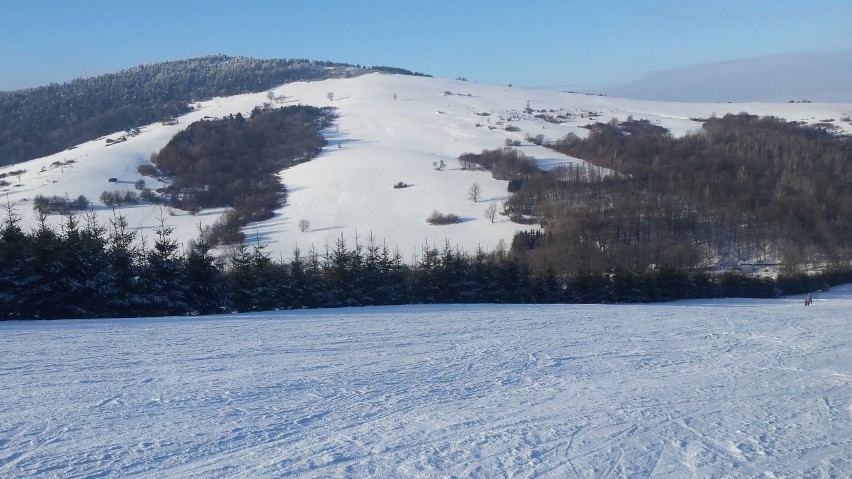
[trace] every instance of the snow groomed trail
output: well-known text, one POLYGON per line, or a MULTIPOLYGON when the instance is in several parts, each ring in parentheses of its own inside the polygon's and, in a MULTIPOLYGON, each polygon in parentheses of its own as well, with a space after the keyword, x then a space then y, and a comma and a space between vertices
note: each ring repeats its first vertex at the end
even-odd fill
POLYGON ((198 318, 0 323, 0 478, 131 477, 135 478, 410 477, 634 478, 733 477, 852 477, 852 347, 849 342, 852 287, 817 294, 813 305, 805 308, 799 299, 690 301, 651 305, 419 306, 285 312, 198 318))

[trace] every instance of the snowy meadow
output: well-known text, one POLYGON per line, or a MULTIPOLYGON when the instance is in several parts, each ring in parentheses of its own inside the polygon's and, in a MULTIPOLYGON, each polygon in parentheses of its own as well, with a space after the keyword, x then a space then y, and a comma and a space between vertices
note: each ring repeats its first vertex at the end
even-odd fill
MULTIPOLYGON (((744 112, 812 124, 823 121, 839 133, 852 134, 852 104, 832 103, 679 103, 646 101, 499 86, 455 80, 374 73, 350 78, 288 83, 272 89, 273 95, 284 100, 278 106, 303 105, 334 107, 339 119, 323 134, 329 143, 315 159, 281 171, 279 178, 288 191, 287 203, 270 219, 244 227, 248 241, 262 240, 272 257, 290 257, 297 247, 304 253, 313 247, 321 251, 341 238, 352 244, 358 235, 362 241, 371 235, 410 258, 427 245, 441 247, 447 242, 469 252, 494 249, 501 240, 508 246, 517 231, 530 229, 498 214, 493 222, 483 215, 490 204, 499 207, 508 197, 508 181, 494 179, 489 171, 461 170, 458 159, 461 154, 504 147, 507 141, 514 142, 544 170, 567 164, 585 168, 586 162, 528 142, 525 137, 541 135, 550 142, 572 133, 586 138, 589 124, 627 118, 646 119, 679 137, 702 128, 701 118, 744 112), (425 221, 435 211, 455 214, 463 220, 458 224, 432 225, 425 221), (473 182, 481 187, 481 198, 475 202, 468 198, 473 182), (444 162, 447 168, 438 172, 434 163, 444 162), (398 182, 409 184, 409 188, 393 189, 398 182)), ((66 151, 0 169, 0 175, 7 175, 8 186, 0 183, 0 192, 21 218, 24 230, 39 226, 32 209, 36 195, 76 198, 82 194, 90 200, 101 224, 108 225, 114 211, 97 198, 105 191, 139 192, 134 187, 140 180, 153 190, 167 186, 171 180, 143 176, 137 171, 176 134, 197 121, 238 114, 249 116, 251 111, 269 101, 267 91, 195 102, 193 111, 168 124, 156 123, 142 127, 139 134, 116 143, 122 132, 87 142, 66 151)), ((212 226, 224 211, 220 208, 203 210, 197 214, 147 202, 121 205, 116 212, 126 217, 126 223, 150 241, 161 217, 181 245, 197 237, 199 225, 212 226)), ((50 224, 62 222, 62 215, 50 215, 50 224)))
POLYGON ((805 307, 800 299, 687 301, 644 305, 441 305, 321 310, 188 318, 19 322, 0 322, 0 476, 7 478, 130 477, 140 478, 293 477, 632 477, 851 477, 852 469, 852 351, 849 340, 852 285, 817 294, 813 306, 805 307))

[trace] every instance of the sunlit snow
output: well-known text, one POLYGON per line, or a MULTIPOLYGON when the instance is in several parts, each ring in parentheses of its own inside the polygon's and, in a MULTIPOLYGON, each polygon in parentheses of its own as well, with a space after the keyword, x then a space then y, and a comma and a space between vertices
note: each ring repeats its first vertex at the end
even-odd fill
MULTIPOLYGON (((289 193, 289 201, 271 220, 244 228, 249 240, 260 239, 268 244, 267 252, 274 258, 289 258, 295 247, 322 250, 342 236, 351 246, 356 236, 364 243, 371 234, 408 258, 426 245, 442 247, 445 241, 469 252, 494 248, 500 240, 510 243, 515 232, 531 226, 514 224, 501 215, 494 224, 484 215, 490 203, 501 204, 507 197, 507 182, 494 180, 488 172, 461 171, 457 158, 463 153, 503 147, 507 140, 521 142, 520 151, 537 158, 542 168, 585 163, 525 141, 526 136, 556 140, 571 132, 583 137, 589 131, 582 127, 598 121, 648 119, 680 135, 702 128, 698 119, 740 112, 773 116, 812 124, 828 121, 840 131, 851 132, 851 104, 725 103, 667 103, 534 90, 453 80, 372 73, 352 78, 286 84, 272 90, 284 105, 305 104, 336 107, 340 116, 335 125, 324 133, 330 143, 316 159, 280 173, 289 193), (425 219, 434 211, 461 216, 461 224, 430 226, 425 219), (467 198, 471 184, 480 184, 483 198, 475 204, 467 198), (447 168, 437 172, 432 164, 443 160, 447 168), (535 115, 561 118, 559 125, 535 115), (301 219, 311 223, 306 232, 299 229, 301 219), (413 186, 403 189, 392 188, 399 181, 413 186), (518 127, 520 132, 505 131, 509 125, 518 127)), ((5 178, 11 185, 0 188, 0 193, 31 228, 35 223, 31 201, 36 195, 87 196, 104 224, 113 216, 98 200, 103 190, 133 190, 135 181, 143 178, 149 188, 162 186, 153 179, 140 176, 137 170, 177 132, 203 117, 218 118, 236 113, 249 114, 253 108, 269 101, 266 91, 195 103, 198 109, 180 118, 177 125, 154 124, 142 128, 142 134, 108 146, 106 140, 119 138, 121 131, 57 154, 0 169, 0 174, 22 169, 27 172, 5 178)), ((126 216, 128 225, 149 238, 162 216, 181 243, 197 236, 198 224, 209 225, 219 217, 221 210, 204 211, 197 215, 158 206, 125 206, 119 213, 126 216)))
POLYGON ((0 322, 0 478, 132 477, 136 478, 503 477, 539 478, 852 477, 852 346, 849 341, 852 285, 817 294, 813 306, 805 307, 800 299, 687 301, 646 305, 439 305, 264 313, 201 318, 0 322))

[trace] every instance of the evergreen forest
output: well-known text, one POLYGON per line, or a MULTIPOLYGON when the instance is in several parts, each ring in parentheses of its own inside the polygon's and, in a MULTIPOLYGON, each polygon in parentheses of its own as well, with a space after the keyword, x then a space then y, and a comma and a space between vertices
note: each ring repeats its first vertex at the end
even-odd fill
POLYGON ((322 79, 366 71, 358 67, 336 63, 294 59, 266 60, 220 55, 202 57, 136 66, 116 73, 27 89, 0 93, 0 167, 55 153, 96 138, 119 131, 126 131, 148 124, 169 119, 190 111, 190 103, 214 97, 263 91, 288 82, 322 79))
POLYGON ((122 216, 111 218, 109 227, 101 227, 94 213, 66 215, 58 230, 47 225, 45 213, 38 213, 39 227, 28 232, 22 230, 19 218, 9 205, 0 232, 0 319, 40 319, 166 316, 327 307, 436 303, 583 303, 663 301, 686 298, 739 297, 774 297, 780 294, 798 294, 852 281, 852 269, 831 268, 817 275, 793 274, 769 280, 731 272, 713 276, 702 272, 663 268, 640 272, 623 271, 607 275, 583 273, 562 281, 552 269, 537 273, 515 255, 501 249, 468 253, 445 244, 442 249, 424 246, 420 255, 408 261, 373 238, 348 242, 343 237, 320 252, 313 249, 305 253, 295 250, 289 259, 271 259, 261 243, 239 243, 224 260, 212 254, 205 229, 183 248, 173 238, 164 218, 149 239, 128 228, 122 216))

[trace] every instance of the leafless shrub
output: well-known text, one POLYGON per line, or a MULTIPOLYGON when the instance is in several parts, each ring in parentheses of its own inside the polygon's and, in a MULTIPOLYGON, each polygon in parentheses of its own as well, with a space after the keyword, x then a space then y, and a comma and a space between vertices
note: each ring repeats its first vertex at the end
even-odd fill
POLYGON ((427 223, 434 225, 444 225, 451 224, 460 223, 460 219, 457 215, 450 213, 445 215, 441 213, 436 210, 426 219, 427 223))

